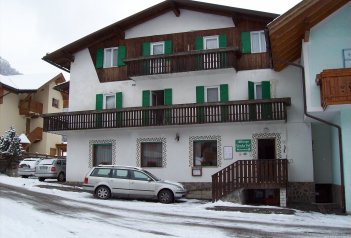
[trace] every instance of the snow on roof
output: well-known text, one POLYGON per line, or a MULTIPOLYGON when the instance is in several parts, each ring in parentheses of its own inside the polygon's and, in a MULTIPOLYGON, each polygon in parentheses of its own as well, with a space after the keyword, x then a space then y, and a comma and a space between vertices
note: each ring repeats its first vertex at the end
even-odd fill
POLYGON ((24 144, 30 144, 31 143, 26 135, 22 133, 19 137, 21 143, 24 144))
POLYGON ((44 85, 60 74, 60 73, 56 72, 54 73, 37 74, 19 75, 14 75, 8 76, 0 75, 0 83, 12 88, 20 91, 23 90, 37 90, 44 85))

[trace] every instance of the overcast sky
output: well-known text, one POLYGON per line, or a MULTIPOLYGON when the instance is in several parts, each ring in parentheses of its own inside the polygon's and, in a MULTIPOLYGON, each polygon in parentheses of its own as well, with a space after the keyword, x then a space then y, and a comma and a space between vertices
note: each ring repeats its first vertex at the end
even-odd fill
MULTIPOLYGON (((46 53, 54 51, 80 38, 104 27, 162 1, 163 0, 51 0, 0 0, 0 56, 8 60, 12 66, 22 73, 27 74, 42 73, 55 71, 60 72, 59 69, 45 62, 41 59, 46 53)), ((212 3, 267 12, 282 14, 301 1, 299 0, 203 0, 201 1, 212 3)))

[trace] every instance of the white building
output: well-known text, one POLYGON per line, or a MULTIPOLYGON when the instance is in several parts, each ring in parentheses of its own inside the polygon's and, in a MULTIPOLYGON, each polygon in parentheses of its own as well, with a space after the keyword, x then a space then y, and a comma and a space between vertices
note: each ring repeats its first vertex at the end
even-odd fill
POLYGON ((266 25, 278 15, 191 1, 172 0, 163 2, 91 34, 47 55, 43 59, 71 73, 70 88, 70 104, 68 113, 49 114, 44 117, 44 130, 67 135, 67 181, 83 181, 85 175, 90 168, 101 163, 130 165, 144 167, 159 177, 184 183, 191 191, 198 190, 201 195, 209 194, 212 188, 213 199, 218 199, 236 190, 242 202, 286 205, 286 190, 289 202, 313 202, 314 181, 310 123, 304 121, 303 111, 302 82, 297 76, 300 70, 290 66, 279 73, 270 68, 271 62, 264 31, 266 25), (223 170, 227 166, 234 169, 234 173, 223 170))

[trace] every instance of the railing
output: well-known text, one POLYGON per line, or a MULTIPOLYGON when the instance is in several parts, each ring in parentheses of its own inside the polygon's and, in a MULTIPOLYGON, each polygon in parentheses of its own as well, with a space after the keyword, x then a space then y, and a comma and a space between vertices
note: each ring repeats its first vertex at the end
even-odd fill
POLYGON ((35 143, 40 141, 42 140, 43 132, 43 128, 39 127, 37 127, 27 135, 28 138, 31 143, 35 143))
POLYGON ((270 160, 239 160, 216 173, 212 175, 212 200, 216 201, 229 194, 237 189, 244 188, 258 189, 265 188, 278 188, 287 186, 288 178, 288 167, 287 169, 288 161, 285 159, 274 159, 270 160))
POLYGON ((351 68, 344 68, 340 69, 334 69, 324 70, 319 74, 317 75, 316 80, 317 85, 320 85, 321 103, 323 108, 326 109, 326 107, 330 105, 347 104, 351 104, 351 68))
POLYGON ((195 51, 183 52, 179 53, 158 55, 125 59, 124 61, 128 67, 128 71, 127 73, 128 77, 173 73, 185 72, 202 70, 232 68, 236 68, 237 64, 237 56, 239 52, 238 48, 231 47, 231 48, 195 51))
POLYGON ((38 116, 43 113, 43 104, 32 100, 20 100, 19 105, 19 111, 20 115, 33 116, 38 116))
POLYGON ((222 103, 184 104, 168 106, 146 107, 129 108, 116 110, 90 111, 83 111, 56 113, 43 115, 44 121, 44 131, 80 130, 89 129, 116 128, 141 127, 176 125, 201 124, 208 123, 242 122, 276 120, 287 120, 287 106, 290 105, 290 98, 276 98, 278 99, 260 100, 253 100, 233 101, 222 103))

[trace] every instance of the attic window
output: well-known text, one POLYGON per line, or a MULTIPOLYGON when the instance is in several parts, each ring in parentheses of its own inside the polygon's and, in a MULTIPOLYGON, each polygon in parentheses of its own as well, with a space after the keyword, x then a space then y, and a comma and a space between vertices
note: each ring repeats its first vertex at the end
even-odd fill
POLYGON ((59 100, 55 98, 52 98, 52 107, 59 108, 59 100))
POLYGON ((116 47, 112 48, 105 48, 104 51, 104 68, 115 67, 119 66, 118 65, 118 48, 116 47))
POLYGON ((254 31, 250 33, 251 35, 251 53, 255 53, 266 52, 266 43, 264 31, 254 31))

